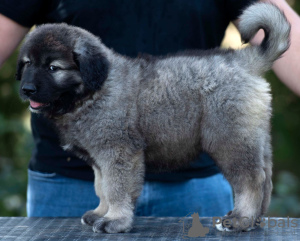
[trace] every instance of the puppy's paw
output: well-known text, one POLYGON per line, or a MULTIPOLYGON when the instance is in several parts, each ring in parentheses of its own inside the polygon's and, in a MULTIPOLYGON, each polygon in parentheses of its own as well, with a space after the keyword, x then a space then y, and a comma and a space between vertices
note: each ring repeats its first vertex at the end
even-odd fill
POLYGON ((82 224, 87 225, 93 226, 93 225, 97 219, 98 220, 101 217, 93 211, 95 210, 91 210, 89 211, 88 211, 82 216, 81 221, 82 224))
POLYGON ((216 224, 216 228, 220 231, 233 232, 241 232, 250 231, 258 227, 259 225, 259 221, 256 221, 259 219, 250 218, 246 217, 242 217, 239 215, 235 215, 231 210, 227 215, 222 218, 218 224, 216 224))
POLYGON ((103 217, 96 220, 93 225, 93 231, 95 232, 104 233, 102 232, 110 233, 114 233, 129 232, 131 229, 133 220, 130 218, 124 217, 116 219, 110 219, 106 217, 103 217))

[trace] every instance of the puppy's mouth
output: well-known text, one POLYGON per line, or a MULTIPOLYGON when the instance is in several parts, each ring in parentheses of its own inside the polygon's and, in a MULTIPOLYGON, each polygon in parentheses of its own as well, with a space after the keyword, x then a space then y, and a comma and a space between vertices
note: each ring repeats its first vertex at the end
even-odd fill
POLYGON ((30 109, 33 111, 39 111, 43 109, 45 107, 47 107, 51 104, 47 103, 42 103, 31 100, 29 100, 30 102, 30 109))

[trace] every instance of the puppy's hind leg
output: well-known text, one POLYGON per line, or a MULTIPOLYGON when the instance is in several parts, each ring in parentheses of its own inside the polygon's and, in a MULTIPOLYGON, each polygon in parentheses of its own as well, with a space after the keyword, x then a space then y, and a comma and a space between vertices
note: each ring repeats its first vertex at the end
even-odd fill
POLYGON ((248 75, 236 75, 233 79, 239 78, 238 87, 230 86, 237 91, 231 91, 225 88, 209 96, 204 104, 206 111, 202 121, 202 141, 203 149, 211 155, 233 188, 235 204, 234 209, 222 218, 229 220, 221 224, 220 230, 225 231, 247 231, 257 226, 257 220, 265 211, 270 200, 271 180, 270 130, 271 106, 271 97, 269 93, 269 86, 264 80, 255 77, 250 80, 248 75), (230 227, 224 227, 228 222, 230 227))
MULTIPOLYGON (((232 187, 234 192, 235 205, 233 210, 223 217, 222 222, 226 219, 231 227, 227 228, 219 225, 219 229, 223 231, 247 231, 254 227, 251 221, 255 224, 257 219, 261 216, 264 209, 263 203, 267 204, 269 201, 269 194, 265 193, 265 189, 270 189, 266 184, 266 178, 270 183, 270 177, 271 173, 267 173, 265 162, 265 145, 267 132, 269 131, 266 124, 269 120, 269 115, 267 111, 261 112, 255 115, 250 114, 228 115, 231 112, 222 112, 222 116, 216 116, 223 122, 205 121, 202 136, 203 147, 213 158, 232 187)), ((211 120, 211 118, 206 119, 211 120)))
POLYGON ((100 198, 100 203, 98 207, 94 210, 87 211, 84 215, 83 215, 81 220, 82 224, 93 225, 95 221, 106 214, 108 210, 108 204, 102 190, 103 189, 102 184, 102 178, 101 171, 99 167, 93 166, 95 177, 94 183, 96 195, 100 198))
POLYGON ((132 227, 134 213, 135 203, 143 187, 144 173, 144 155, 142 150, 137 153, 133 153, 129 148, 120 148, 118 149, 110 150, 102 153, 101 156, 106 158, 101 166, 102 178, 102 188, 108 207, 108 212, 103 216, 94 221, 93 228, 94 232, 105 232, 109 233, 128 232, 132 227))
POLYGON ((262 156, 262 147, 258 145, 254 145, 247 143, 238 144, 228 141, 227 143, 214 154, 212 155, 226 178, 232 186, 235 198, 235 204, 234 209, 221 219, 224 226, 224 220, 228 220, 230 227, 218 226, 218 229, 222 231, 248 231, 256 227, 255 224, 257 220, 262 214, 262 207, 264 196, 264 192, 266 177, 263 164, 262 156))

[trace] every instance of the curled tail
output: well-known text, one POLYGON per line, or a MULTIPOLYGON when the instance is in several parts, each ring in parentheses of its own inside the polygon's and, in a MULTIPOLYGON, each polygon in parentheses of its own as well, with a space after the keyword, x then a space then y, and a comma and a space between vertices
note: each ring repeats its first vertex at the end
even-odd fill
MULTIPOLYGON (((242 39, 246 42, 250 41, 255 35, 259 29, 263 29, 265 33, 265 37, 261 44, 261 45, 249 48, 250 51, 254 49, 255 51, 249 52, 245 54, 250 54, 258 55, 252 57, 248 55, 249 60, 255 61, 259 60, 256 57, 262 58, 262 62, 265 66, 260 66, 259 70, 263 72, 267 70, 272 66, 273 62, 279 58, 289 47, 290 43, 290 38, 289 40, 291 26, 290 25, 282 11, 274 5, 269 3, 256 3, 245 9, 245 10, 240 17, 239 30, 241 34, 242 39)), ((258 63, 251 63, 258 67, 258 63)))

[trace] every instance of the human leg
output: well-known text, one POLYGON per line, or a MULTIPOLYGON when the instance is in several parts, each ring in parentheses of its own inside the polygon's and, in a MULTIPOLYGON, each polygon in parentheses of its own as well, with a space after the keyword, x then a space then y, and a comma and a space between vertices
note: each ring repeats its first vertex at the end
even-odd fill
POLYGON ((233 208, 233 196, 231 186, 221 173, 212 176, 203 178, 196 178, 181 182, 155 182, 151 181, 145 182, 142 192, 137 202, 136 215, 141 216, 167 216, 182 217, 191 212, 198 212, 200 216, 223 216, 230 210, 233 208))
POLYGON ((94 191, 94 184, 93 182, 65 177, 55 173, 46 174, 30 170, 28 171, 27 207, 27 213, 28 217, 78 217, 85 213, 88 210, 97 207, 99 200, 94 191))

